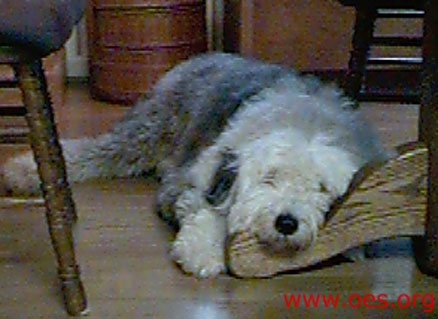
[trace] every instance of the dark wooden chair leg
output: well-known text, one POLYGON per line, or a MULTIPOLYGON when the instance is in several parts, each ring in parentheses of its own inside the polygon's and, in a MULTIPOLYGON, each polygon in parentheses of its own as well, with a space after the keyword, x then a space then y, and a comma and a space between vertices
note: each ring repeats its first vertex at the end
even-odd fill
POLYGON ((428 161, 429 165, 427 205, 425 237, 414 242, 417 263, 421 271, 427 274, 438 276, 438 74, 437 70, 438 64, 438 25, 435 20, 438 18, 438 2, 433 0, 425 1, 425 10, 423 40, 423 54, 422 91, 420 111, 419 132, 419 139, 425 142, 428 147, 428 161))
POLYGON ((87 308, 87 304, 83 286, 80 279, 79 268, 76 264, 72 231, 72 223, 76 216, 75 208, 70 189, 66 178, 65 165, 58 139, 56 128, 54 122, 54 117, 48 92, 47 86, 40 59, 29 59, 14 65, 17 80, 21 89, 27 112, 26 117, 30 130, 30 139, 42 185, 42 189, 46 204, 47 211, 46 215, 52 242, 58 263, 58 272, 62 287, 65 302, 68 313, 72 315, 84 314, 87 308))
POLYGON ((343 87, 346 95, 356 101, 359 95, 362 86, 362 82, 365 74, 367 60, 372 39, 377 13, 377 9, 366 4, 361 4, 356 7, 356 18, 352 43, 353 48, 350 57, 347 73, 344 80, 343 87))

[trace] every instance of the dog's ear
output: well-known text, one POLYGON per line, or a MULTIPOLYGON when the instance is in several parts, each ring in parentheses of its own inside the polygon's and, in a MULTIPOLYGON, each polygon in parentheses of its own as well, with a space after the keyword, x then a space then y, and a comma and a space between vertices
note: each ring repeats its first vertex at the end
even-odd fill
POLYGON ((219 165, 212 179, 212 182, 205 196, 207 201, 210 205, 217 206, 223 203, 228 196, 235 180, 237 175, 238 169, 238 160, 237 155, 230 150, 222 152, 222 157, 219 165))
MULTIPOLYGON (((324 213, 326 222, 333 217, 334 212, 337 210, 342 202, 343 198, 344 197, 340 196, 334 199, 328 210, 324 213)), ((329 191, 326 185, 322 182, 320 182, 319 185, 320 192, 325 193, 329 193, 329 191)))

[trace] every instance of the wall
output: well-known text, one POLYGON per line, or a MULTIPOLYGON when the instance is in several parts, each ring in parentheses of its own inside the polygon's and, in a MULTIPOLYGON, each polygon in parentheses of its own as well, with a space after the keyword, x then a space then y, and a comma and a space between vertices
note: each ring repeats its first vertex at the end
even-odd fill
POLYGON ((66 52, 66 61, 67 77, 84 77, 88 76, 88 59, 87 36, 87 31, 84 17, 73 29, 72 33, 69 39, 65 44, 66 52))
MULTIPOLYGON (((225 48, 230 51, 239 51, 245 55, 294 66, 297 69, 305 71, 333 69, 345 69, 348 63, 355 12, 351 7, 344 7, 335 0, 227 0, 225 4, 224 43, 225 48)), ((397 21, 392 20, 378 21, 376 29, 377 33, 403 34, 407 33, 414 34, 421 33, 421 20, 397 21)), ((413 53, 418 55, 418 50, 408 49, 386 50, 388 49, 375 50, 376 54, 384 53, 409 55, 413 53)))

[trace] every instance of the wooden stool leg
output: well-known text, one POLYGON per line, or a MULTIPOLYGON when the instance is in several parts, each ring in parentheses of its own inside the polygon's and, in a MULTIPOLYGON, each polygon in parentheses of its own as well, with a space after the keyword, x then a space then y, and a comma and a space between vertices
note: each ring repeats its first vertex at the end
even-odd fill
POLYGON ((343 85, 346 95, 350 97, 354 100, 357 100, 365 73, 367 60, 374 29, 374 26, 377 15, 377 9, 365 4, 361 4, 356 7, 356 19, 352 43, 353 48, 350 57, 347 73, 343 85))
POLYGON ((42 189, 46 204, 46 215, 52 242, 58 263, 58 273, 61 281, 66 307, 69 314, 76 315, 84 313, 87 307, 86 299, 75 258, 72 230, 72 219, 76 218, 75 208, 71 193, 66 177, 64 161, 59 143, 46 82, 40 58, 35 60, 24 61, 14 65, 17 80, 22 91, 27 113, 26 117, 30 130, 30 136, 31 144, 38 167, 38 171, 42 182, 42 189))
POLYGON ((419 139, 425 142, 428 148, 428 161, 429 165, 428 180, 427 211, 426 218, 425 237, 414 242, 417 263, 421 271, 428 274, 438 276, 438 128, 438 74, 437 70, 438 62, 438 24, 435 22, 438 17, 438 1, 425 1, 425 10, 423 44, 423 58, 422 91, 420 111, 419 134, 419 139))

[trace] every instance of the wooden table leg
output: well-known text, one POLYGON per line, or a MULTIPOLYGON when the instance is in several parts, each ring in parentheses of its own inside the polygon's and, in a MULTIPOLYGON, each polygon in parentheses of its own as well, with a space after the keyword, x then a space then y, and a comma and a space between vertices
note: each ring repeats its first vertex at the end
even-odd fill
POLYGON ((347 74, 345 76, 344 82, 342 86, 347 96, 351 97, 353 100, 357 101, 362 85, 365 73, 370 46, 373 35, 375 22, 377 17, 377 8, 371 6, 367 3, 361 3, 356 6, 356 18, 352 43, 353 48, 350 57, 347 74))
POLYGON ((24 59, 14 66, 17 80, 22 91, 27 111, 26 116, 27 122, 30 128, 30 139, 42 184, 42 189, 46 204, 46 215, 53 246, 58 263, 58 274, 60 279, 67 311, 71 315, 87 314, 87 302, 84 289, 80 277, 79 268, 76 262, 72 231, 72 222, 76 217, 75 208, 71 192, 66 177, 64 160, 59 142, 46 82, 40 59, 24 59))
POLYGON ((422 93, 420 111, 419 134, 419 138, 427 144, 429 152, 428 156, 429 166, 427 211, 425 233, 425 237, 414 243, 417 263, 421 271, 427 274, 438 276, 438 148, 437 150, 438 142, 438 1, 434 0, 425 0, 425 10, 423 43, 423 63, 422 86, 422 93))

